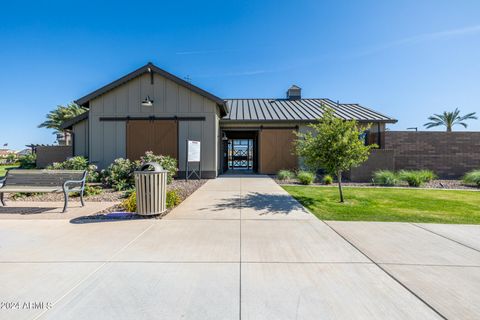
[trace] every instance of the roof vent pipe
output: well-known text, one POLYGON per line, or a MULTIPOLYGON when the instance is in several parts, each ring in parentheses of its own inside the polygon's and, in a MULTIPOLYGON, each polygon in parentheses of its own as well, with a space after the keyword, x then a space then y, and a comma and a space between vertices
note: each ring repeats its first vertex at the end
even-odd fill
POLYGON ((295 85, 293 85, 288 89, 287 94, 287 99, 292 100, 296 100, 301 99, 301 88, 295 85))

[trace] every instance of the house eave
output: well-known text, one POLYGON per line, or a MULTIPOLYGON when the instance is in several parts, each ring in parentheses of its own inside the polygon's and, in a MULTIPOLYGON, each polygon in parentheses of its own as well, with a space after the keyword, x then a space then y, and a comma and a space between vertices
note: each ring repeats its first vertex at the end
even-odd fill
POLYGON ((94 91, 74 101, 77 104, 84 107, 89 108, 89 102, 99 96, 108 92, 129 81, 149 72, 156 73, 202 96, 215 102, 219 108, 222 116, 227 115, 228 109, 225 101, 222 99, 168 72, 160 68, 149 62, 149 63, 126 75, 94 91))
POLYGON ((89 115, 89 111, 87 111, 77 116, 62 123, 60 127, 63 130, 68 130, 72 129, 74 125, 80 122, 88 119, 89 115))
MULTIPOLYGON (((291 123, 295 123, 306 124, 315 123, 319 120, 315 119, 303 120, 288 119, 278 120, 236 120, 224 119, 220 119, 220 124, 244 124, 242 123, 249 124, 247 123, 254 124, 268 124, 291 123)), ((363 120, 349 119, 354 120, 360 123, 386 123, 393 124, 399 121, 395 119, 383 120, 363 120)))

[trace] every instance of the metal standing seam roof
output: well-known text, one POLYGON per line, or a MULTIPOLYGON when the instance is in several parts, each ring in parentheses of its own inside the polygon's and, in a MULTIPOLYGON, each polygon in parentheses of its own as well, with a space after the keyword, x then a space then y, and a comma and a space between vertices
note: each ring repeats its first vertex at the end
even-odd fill
POLYGON ((318 120, 323 114, 323 107, 330 107, 336 116, 346 120, 356 120, 362 122, 376 122, 395 123, 397 120, 375 111, 357 104, 347 104, 343 103, 339 104, 329 99, 320 99, 310 98, 294 100, 284 99, 265 99, 226 99, 226 104, 229 111, 227 115, 220 120, 225 121, 252 122, 273 121, 308 122, 318 120))

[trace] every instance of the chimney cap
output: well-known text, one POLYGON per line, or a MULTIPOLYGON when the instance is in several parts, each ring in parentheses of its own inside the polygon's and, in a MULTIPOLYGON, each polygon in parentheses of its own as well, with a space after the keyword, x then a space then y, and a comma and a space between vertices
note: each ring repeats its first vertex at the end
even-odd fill
POLYGON ((293 85, 288 89, 287 94, 287 99, 294 100, 301 99, 301 89, 300 87, 296 85, 293 85))

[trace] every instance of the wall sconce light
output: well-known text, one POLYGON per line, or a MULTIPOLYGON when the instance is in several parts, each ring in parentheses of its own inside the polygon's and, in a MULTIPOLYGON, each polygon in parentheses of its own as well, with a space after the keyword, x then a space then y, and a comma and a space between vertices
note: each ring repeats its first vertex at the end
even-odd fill
POLYGON ((152 101, 148 95, 141 103, 141 105, 145 107, 149 107, 153 106, 153 99, 152 101))
POLYGON ((228 141, 228 138, 225 132, 223 132, 222 140, 224 141, 228 141))

